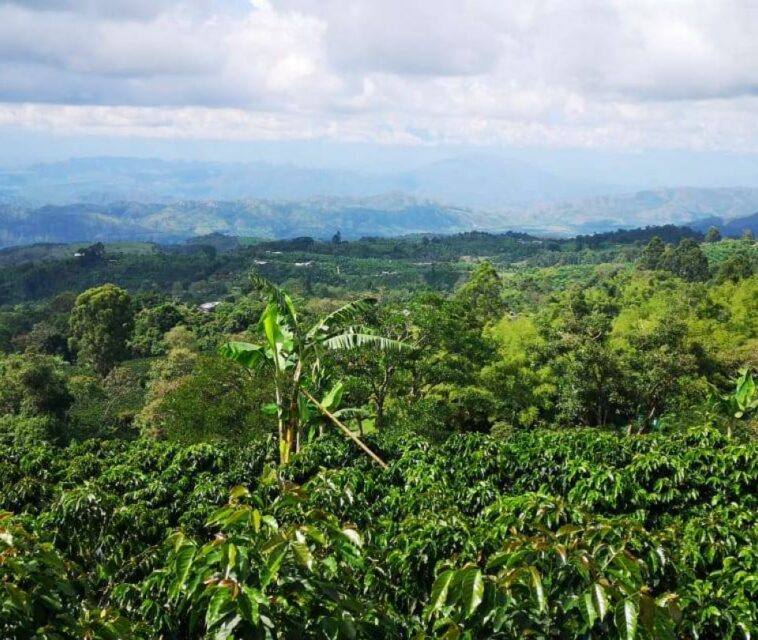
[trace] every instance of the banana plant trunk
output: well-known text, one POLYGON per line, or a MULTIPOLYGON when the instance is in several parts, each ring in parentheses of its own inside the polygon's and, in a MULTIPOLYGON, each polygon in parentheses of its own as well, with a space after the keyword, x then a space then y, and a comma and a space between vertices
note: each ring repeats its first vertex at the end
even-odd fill
POLYGON ((298 407, 298 400, 300 393, 300 384, 302 373, 302 359, 298 359, 292 379, 289 399, 288 404, 287 420, 280 440, 280 463, 284 465, 288 464, 293 453, 296 453, 299 447, 299 439, 300 423, 298 407))

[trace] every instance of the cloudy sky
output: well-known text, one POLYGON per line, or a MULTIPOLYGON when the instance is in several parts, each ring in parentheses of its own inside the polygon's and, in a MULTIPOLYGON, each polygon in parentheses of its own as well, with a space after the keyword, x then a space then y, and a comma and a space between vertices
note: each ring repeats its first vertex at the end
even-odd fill
POLYGON ((0 0, 0 140, 3 159, 27 157, 30 148, 97 148, 96 139, 122 149, 129 140, 137 153, 157 140, 190 148, 193 140, 224 144, 253 143, 299 149, 307 142, 379 148, 454 149, 462 146, 500 149, 577 150, 602 153, 677 153, 751 158, 758 153, 758 0, 0 0))

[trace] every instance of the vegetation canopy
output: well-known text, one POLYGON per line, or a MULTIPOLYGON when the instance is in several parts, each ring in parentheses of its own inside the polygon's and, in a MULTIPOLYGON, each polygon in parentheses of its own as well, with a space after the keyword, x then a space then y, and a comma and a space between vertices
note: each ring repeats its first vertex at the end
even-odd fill
POLYGON ((215 235, 176 247, 92 245, 74 260, 57 248, 34 247, 0 255, 0 638, 11 640, 362 638, 469 639, 490 638, 749 639, 758 633, 758 246, 751 238, 727 239, 670 226, 550 240, 515 233, 349 240, 349 234, 271 242, 215 235))

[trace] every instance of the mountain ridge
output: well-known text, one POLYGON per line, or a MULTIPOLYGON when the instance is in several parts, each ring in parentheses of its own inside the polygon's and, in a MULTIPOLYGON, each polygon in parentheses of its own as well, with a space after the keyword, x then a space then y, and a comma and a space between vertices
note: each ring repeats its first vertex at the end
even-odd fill
POLYGON ((738 235, 747 227, 758 233, 758 189, 728 190, 686 189, 645 190, 631 194, 492 211, 447 205, 429 199, 398 192, 364 197, 323 196, 294 201, 250 199, 228 200, 179 200, 168 203, 114 202, 105 204, 85 203, 31 207, 8 203, 0 204, 0 246, 14 246, 43 242, 126 241, 181 242, 191 237, 216 232, 232 235, 268 238, 290 238, 300 236, 328 238, 338 231, 347 239, 369 236, 399 236, 411 234, 446 234, 477 230, 493 232, 520 231, 547 236, 566 236, 665 224, 691 225, 699 230, 716 223, 725 235, 738 235))

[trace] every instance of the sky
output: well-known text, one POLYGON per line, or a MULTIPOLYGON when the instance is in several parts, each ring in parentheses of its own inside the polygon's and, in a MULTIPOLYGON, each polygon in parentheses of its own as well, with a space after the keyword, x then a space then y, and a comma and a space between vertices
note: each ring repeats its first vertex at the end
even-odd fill
POLYGON ((726 184, 758 181, 758 0, 0 0, 0 164, 11 165, 82 155, 124 155, 213 159, 227 158, 380 169, 397 165, 409 166, 460 153, 496 152, 570 172, 616 172, 617 182, 663 181, 726 184))

